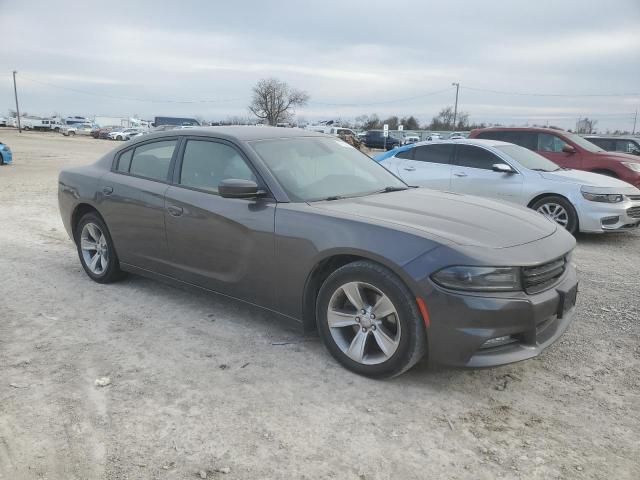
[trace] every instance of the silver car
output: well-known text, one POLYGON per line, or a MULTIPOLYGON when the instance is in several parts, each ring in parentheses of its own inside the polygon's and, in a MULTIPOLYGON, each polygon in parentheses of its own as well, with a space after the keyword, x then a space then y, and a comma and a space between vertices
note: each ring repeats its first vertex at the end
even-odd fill
POLYGON ((640 223, 640 190, 626 182, 600 174, 564 168, 525 148, 499 140, 467 140, 424 142, 399 148, 376 157, 381 164, 410 184, 459 193, 469 194, 503 200, 529 207, 543 214, 572 232, 602 232, 636 228, 640 223))

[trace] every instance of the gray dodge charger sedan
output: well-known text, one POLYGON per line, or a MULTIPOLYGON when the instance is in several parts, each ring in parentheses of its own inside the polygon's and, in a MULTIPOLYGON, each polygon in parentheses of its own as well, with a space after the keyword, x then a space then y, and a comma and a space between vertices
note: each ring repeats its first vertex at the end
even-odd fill
POLYGON ((498 365, 534 357, 560 337, 574 316, 577 287, 576 272, 571 260, 575 238, 541 215, 526 209, 475 197, 410 187, 367 156, 337 138, 302 130, 260 127, 233 127, 174 130, 144 136, 126 143, 90 165, 62 170, 59 177, 59 204, 64 225, 77 246, 78 256, 89 278, 107 284, 130 272, 226 295, 294 319, 307 330, 317 330, 330 353, 345 367, 368 377, 400 375, 426 354, 431 361, 450 365, 480 367, 498 365))

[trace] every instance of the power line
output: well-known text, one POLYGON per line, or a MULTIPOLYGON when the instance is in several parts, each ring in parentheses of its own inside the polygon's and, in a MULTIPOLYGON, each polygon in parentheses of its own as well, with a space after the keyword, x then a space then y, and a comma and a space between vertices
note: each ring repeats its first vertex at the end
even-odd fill
POLYGON ((447 87, 447 88, 439 90, 426 93, 419 95, 397 99, 385 101, 374 102, 364 103, 331 103, 311 101, 309 103, 311 104, 327 106, 351 106, 356 107, 367 106, 371 106, 396 103, 412 100, 418 99, 450 91, 452 87, 447 87))
POLYGON ((35 83, 59 89, 81 94, 112 99, 128 101, 134 101, 150 103, 161 103, 184 104, 213 103, 233 102, 242 100, 243 101, 248 100, 245 98, 241 98, 209 100, 166 100, 148 99, 132 97, 117 96, 113 95, 90 92, 62 86, 46 82, 23 76, 20 77, 34 83, 35 83))
POLYGON ((570 98, 591 97, 619 97, 640 96, 640 93, 621 93, 599 94, 572 94, 550 93, 537 93, 515 92, 502 91, 482 88, 472 87, 465 85, 464 88, 470 90, 488 93, 491 93, 505 95, 524 96, 545 97, 566 97, 570 98))

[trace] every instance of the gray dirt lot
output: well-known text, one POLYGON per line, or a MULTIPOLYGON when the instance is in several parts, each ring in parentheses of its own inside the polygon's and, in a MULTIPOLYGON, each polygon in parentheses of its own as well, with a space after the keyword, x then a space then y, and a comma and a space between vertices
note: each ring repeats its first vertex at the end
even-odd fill
POLYGON ((383 382, 361 378, 336 365, 316 338, 303 339, 295 328, 277 318, 224 298, 175 288, 134 276, 114 285, 97 285, 86 277, 60 221, 57 206, 57 173, 63 166, 87 164, 114 146, 113 142, 40 133, 0 130, 0 140, 12 146, 16 164, 0 169, 0 479, 192 479, 200 477, 234 479, 405 479, 584 478, 640 479, 640 233, 580 237, 575 258, 580 270, 581 288, 576 321, 560 341, 535 360, 495 369, 475 370, 430 369, 424 363, 399 378, 383 382), (110 386, 95 387, 95 379, 108 374, 110 386))

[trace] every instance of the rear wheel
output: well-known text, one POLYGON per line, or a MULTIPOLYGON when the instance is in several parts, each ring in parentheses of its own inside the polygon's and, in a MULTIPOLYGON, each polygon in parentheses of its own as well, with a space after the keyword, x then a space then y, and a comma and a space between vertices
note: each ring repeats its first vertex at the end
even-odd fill
POLYGON ((78 254, 83 267, 88 276, 93 280, 99 283, 110 283, 115 281, 122 277, 116 252, 108 230, 104 222, 97 214, 92 212, 84 215, 79 222, 76 228, 76 238, 78 254))
POLYGON ((578 218, 574 206, 566 199, 559 196, 548 196, 540 199, 533 204, 531 208, 544 215, 558 224, 573 234, 578 230, 578 218))
POLYGON ((369 261, 358 261, 342 267, 331 274, 323 284, 318 295, 316 316, 320 335, 326 347, 336 360, 350 370, 362 375, 377 378, 399 375, 410 368, 423 357, 426 351, 426 336, 424 324, 417 307, 415 298, 401 280, 388 269, 369 261))

